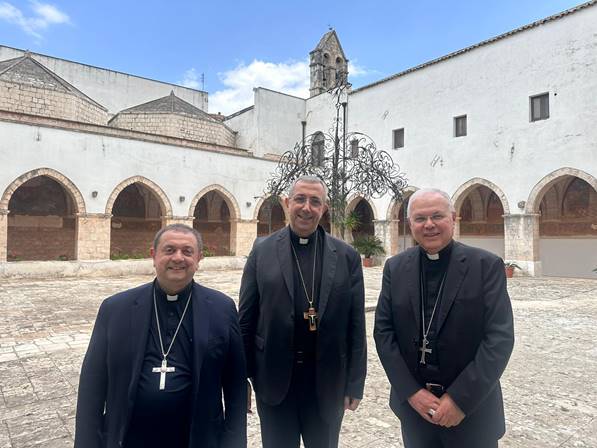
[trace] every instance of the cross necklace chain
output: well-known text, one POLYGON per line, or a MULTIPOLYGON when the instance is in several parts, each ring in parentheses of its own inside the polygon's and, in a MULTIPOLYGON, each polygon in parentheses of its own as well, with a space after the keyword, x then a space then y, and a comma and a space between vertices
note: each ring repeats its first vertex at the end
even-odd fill
POLYGON ((426 365, 426 354, 432 354, 432 349, 428 347, 430 341, 429 341, 427 337, 429 333, 435 314, 438 302, 441 296, 446 276, 445 272, 443 276, 438 290, 431 316, 428 323, 427 328, 425 328, 425 295, 423 285, 423 276, 421 272, 420 282, 421 300, 421 312, 422 334, 423 338, 421 346, 419 348, 421 355, 420 364, 426 365))
POLYGON ((296 262, 299 275, 309 305, 307 311, 303 313, 303 318, 308 321, 310 331, 317 331, 317 313, 314 307, 315 289, 315 283, 316 279, 315 275, 316 269, 317 249, 318 245, 318 233, 316 229, 315 247, 314 251, 312 281, 311 296, 309 296, 304 279, 297 254, 293 244, 291 243, 292 251, 296 262))
POLYGON ((160 367, 156 367, 152 368, 152 372, 156 373, 160 373, 160 377, 159 390, 165 390, 166 374, 176 371, 174 367, 168 367, 167 362, 167 358, 172 348, 190 303, 192 294, 192 286, 184 309, 176 330, 167 350, 168 351, 164 351, 164 347, 160 327, 160 325, 157 308, 157 304, 155 291, 155 287, 154 285, 153 294, 154 308, 161 352, 163 359, 160 367))

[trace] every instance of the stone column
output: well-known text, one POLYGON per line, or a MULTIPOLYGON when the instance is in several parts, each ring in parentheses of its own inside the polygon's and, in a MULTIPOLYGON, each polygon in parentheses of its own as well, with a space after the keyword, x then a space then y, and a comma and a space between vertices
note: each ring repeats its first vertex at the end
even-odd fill
POLYGON ((534 276, 541 275, 542 271, 539 250, 539 214, 510 214, 504 216, 505 260, 514 262, 522 269, 522 273, 527 275, 534 276))
POLYGON ((245 256, 249 254, 252 248, 254 241, 257 237, 257 220, 244 220, 240 219, 235 221, 231 221, 231 247, 234 251, 234 255, 239 256, 245 256))
POLYGON ((400 227, 401 222, 400 219, 392 219, 388 221, 388 228, 390 244, 389 245, 389 252, 386 253, 387 256, 391 256, 396 255, 399 251, 400 227))
POLYGON ((383 242, 383 246, 385 251, 385 256, 389 256, 392 255, 392 249, 391 245, 392 241, 391 228, 391 221, 383 220, 373 220, 375 236, 379 238, 383 242))
POLYGON ((8 235, 8 218, 9 210, 5 209, 0 209, 0 262, 7 262, 7 243, 8 243, 7 239, 8 235))
POLYGON ((460 238, 460 224, 461 218, 460 216, 456 216, 454 230, 453 239, 455 240, 459 240, 460 238))
POLYGON ((111 221, 112 214, 101 214, 81 213, 77 215, 76 259, 81 261, 94 260, 108 260, 110 257, 110 243, 111 221))

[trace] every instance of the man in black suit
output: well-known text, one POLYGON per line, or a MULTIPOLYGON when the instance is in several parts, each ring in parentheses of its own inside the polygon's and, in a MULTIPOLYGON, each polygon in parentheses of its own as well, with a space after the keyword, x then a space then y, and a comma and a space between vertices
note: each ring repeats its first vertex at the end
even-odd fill
POLYGON ((403 440, 407 448, 434 448, 438 447, 479 448, 496 447, 505 430, 502 396, 499 379, 508 362, 514 344, 513 315, 507 290, 503 261, 489 252, 453 241, 455 212, 449 196, 436 188, 416 191, 410 198, 407 213, 413 236, 419 245, 389 259, 384 268, 382 287, 376 312, 374 336, 378 353, 391 385, 390 407, 401 421, 403 440))
POLYGON ((247 373, 255 390, 264 448, 299 448, 301 435, 306 448, 336 447, 344 409, 356 410, 362 396, 366 371, 366 350, 364 304, 364 287, 360 257, 351 246, 328 235, 318 224, 327 207, 327 190, 320 178, 303 176, 295 181, 286 199, 291 225, 272 234, 254 247, 247 261, 241 282, 239 314, 247 361, 247 373))
POLYGON ((220 292, 201 286, 192 280, 201 258, 202 242, 198 231, 181 224, 173 224, 159 231, 150 250, 157 278, 152 282, 115 295, 105 300, 100 307, 80 376, 76 421, 75 448, 191 448, 237 448, 246 446, 246 385, 245 362, 236 308, 232 300, 220 292))

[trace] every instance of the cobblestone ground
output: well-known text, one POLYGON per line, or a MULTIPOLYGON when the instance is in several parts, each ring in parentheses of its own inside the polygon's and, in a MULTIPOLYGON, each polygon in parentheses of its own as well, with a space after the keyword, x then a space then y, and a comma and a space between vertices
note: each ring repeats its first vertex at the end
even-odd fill
MULTIPOLYGON (((516 346, 509 365, 502 379, 507 417, 507 433, 501 443, 501 447, 597 447, 597 389, 594 378, 597 373, 597 280, 545 278, 518 278, 509 281, 509 290, 513 301, 516 329, 516 346)), ((53 447, 71 447, 73 443, 74 411, 79 370, 100 301, 115 292, 149 281, 151 277, 135 276, 123 278, 1 281, 0 293, 0 448, 53 447)), ((369 352, 368 375, 364 400, 357 411, 345 417, 341 438, 341 447, 401 447, 399 423, 388 408, 388 384, 375 352, 372 336, 373 312, 367 314, 369 352)), ((197 274, 200 282, 226 292, 237 300, 241 271, 213 271, 197 274)), ((365 269, 368 308, 372 309, 379 291, 381 268, 365 269)), ((249 416, 249 447, 260 447, 257 416, 249 416)))

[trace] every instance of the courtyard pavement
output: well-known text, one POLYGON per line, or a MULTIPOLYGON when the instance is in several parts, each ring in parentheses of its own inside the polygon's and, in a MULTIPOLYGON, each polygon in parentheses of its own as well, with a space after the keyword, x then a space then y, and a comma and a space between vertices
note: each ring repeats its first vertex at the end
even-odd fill
MULTIPOLYGON (((597 290, 597 280, 550 278, 513 278, 508 285, 515 313, 516 344, 508 367, 502 378, 508 431, 499 446, 520 448, 575 447, 597 447, 597 290)), ((32 280, 0 279, 0 448, 48 447, 72 447, 78 375, 98 307, 102 299, 116 292, 151 280, 151 276, 128 276, 128 277, 32 280)), ((341 447, 402 447, 399 422, 387 406, 389 386, 376 354, 372 336, 373 312, 367 312, 368 374, 364 399, 357 411, 346 415, 341 436, 341 447)), ((199 272, 197 276, 199 282, 227 293, 237 300, 241 270, 199 272)), ((368 310, 373 310, 379 291, 381 267, 365 269, 368 310)), ((258 417, 254 414, 249 417, 249 447, 260 447, 258 417)))

